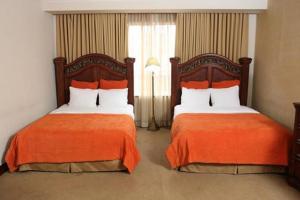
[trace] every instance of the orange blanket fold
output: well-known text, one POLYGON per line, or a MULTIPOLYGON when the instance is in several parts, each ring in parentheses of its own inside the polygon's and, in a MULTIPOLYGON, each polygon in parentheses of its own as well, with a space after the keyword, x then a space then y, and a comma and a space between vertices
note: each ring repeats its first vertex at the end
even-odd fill
POLYGON ((171 133, 171 143, 166 151, 166 155, 172 168, 174 168, 192 163, 211 163, 234 164, 251 164, 274 165, 282 165, 287 166, 288 160, 289 143, 291 136, 290 131, 262 114, 181 114, 176 117, 173 123, 171 133))
POLYGON ((53 163, 76 162, 100 161, 109 160, 114 160, 118 159, 122 160, 125 167, 127 167, 129 172, 132 172, 139 161, 140 157, 136 147, 136 131, 133 119, 127 115, 99 114, 49 114, 34 122, 17 133, 14 137, 6 154, 5 159, 11 172, 16 171, 20 165, 30 163, 53 163))

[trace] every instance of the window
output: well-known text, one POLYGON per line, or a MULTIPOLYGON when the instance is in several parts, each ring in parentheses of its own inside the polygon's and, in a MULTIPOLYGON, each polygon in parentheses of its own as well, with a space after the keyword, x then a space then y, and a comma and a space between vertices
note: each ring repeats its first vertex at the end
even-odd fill
POLYGON ((159 73, 156 78, 155 87, 156 94, 163 96, 170 96, 171 80, 171 65, 169 59, 170 57, 174 57, 175 51, 175 38, 176 28, 175 23, 163 24, 156 23, 154 24, 139 24, 129 25, 128 40, 129 56, 135 58, 134 71, 134 88, 135 96, 140 96, 143 89, 143 83, 146 79, 146 72, 144 72, 145 65, 149 57, 153 56, 157 58, 160 62, 161 69, 159 73))

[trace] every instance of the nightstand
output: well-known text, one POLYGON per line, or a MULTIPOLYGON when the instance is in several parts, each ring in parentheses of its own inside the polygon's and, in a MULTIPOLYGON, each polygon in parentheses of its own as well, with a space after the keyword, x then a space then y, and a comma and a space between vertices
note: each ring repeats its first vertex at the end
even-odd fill
POLYGON ((294 103, 295 108, 296 110, 294 128, 294 133, 292 141, 292 153, 290 159, 289 168, 289 172, 288 183, 293 186, 299 189, 300 189, 300 103, 294 103))

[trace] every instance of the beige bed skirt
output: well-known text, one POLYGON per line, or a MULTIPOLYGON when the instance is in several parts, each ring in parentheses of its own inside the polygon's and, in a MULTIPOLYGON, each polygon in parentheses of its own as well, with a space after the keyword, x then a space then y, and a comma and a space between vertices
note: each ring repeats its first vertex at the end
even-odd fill
POLYGON ((179 171, 188 172, 199 173, 228 174, 245 174, 266 173, 276 173, 280 174, 285 173, 287 172, 287 168, 285 166, 265 165, 245 165, 215 164, 214 164, 193 163, 179 168, 179 171))
POLYGON ((124 171, 128 169, 123 165, 121 160, 112 160, 110 161, 102 161, 88 162, 68 163, 36 163, 24 164, 19 167, 19 171, 37 171, 56 172, 72 173, 77 172, 101 172, 108 171, 124 171))

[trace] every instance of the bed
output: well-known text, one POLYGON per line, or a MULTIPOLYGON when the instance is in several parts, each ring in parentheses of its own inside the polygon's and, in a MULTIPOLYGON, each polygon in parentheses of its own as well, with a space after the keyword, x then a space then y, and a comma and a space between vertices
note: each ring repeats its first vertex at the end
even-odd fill
POLYGON ((240 174, 247 173, 285 173, 288 162, 289 143, 291 134, 289 130, 262 114, 253 109, 247 107, 249 68, 251 62, 251 58, 240 58, 238 64, 220 55, 214 54, 202 54, 180 64, 180 58, 176 57, 170 59, 172 66, 172 78, 171 109, 173 120, 171 132, 171 142, 166 151, 167 158, 172 168, 187 172, 240 174), (204 107, 186 106, 181 105, 182 86, 182 82, 207 82, 209 89, 213 84, 226 81, 238 81, 239 85, 238 89, 237 97, 239 101, 239 106, 233 107, 213 107, 211 98, 208 106, 204 107))
MULTIPOLYGON (((140 158, 136 145, 136 130, 134 122, 133 106, 134 102, 133 80, 133 58, 126 58, 124 64, 106 55, 100 54, 89 54, 78 58, 70 64, 66 64, 66 59, 61 57, 54 59, 56 80, 57 105, 57 109, 44 116, 21 130, 14 136, 5 157, 10 172, 19 171, 47 171, 70 172, 120 171, 125 171, 132 172, 135 168, 140 158), (72 86, 74 80, 78 82, 88 83, 97 82, 100 80, 111 81, 111 82, 126 81, 127 86, 126 91, 128 102, 123 106, 113 106, 108 107, 100 105, 100 91, 99 96, 95 96, 95 106, 89 107, 71 106, 69 102, 72 94, 72 86)), ((91 90, 93 93, 99 89, 91 90)))

